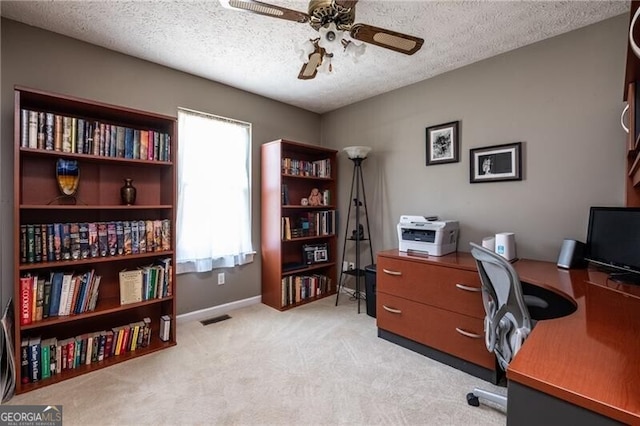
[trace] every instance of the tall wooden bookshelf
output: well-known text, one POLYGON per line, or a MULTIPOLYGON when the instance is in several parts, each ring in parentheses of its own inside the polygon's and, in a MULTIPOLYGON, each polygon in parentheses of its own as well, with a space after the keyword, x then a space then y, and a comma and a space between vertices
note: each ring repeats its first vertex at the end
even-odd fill
MULTIPOLYGON (((14 257, 13 266, 14 284, 16 393, 26 392, 175 345, 176 282, 175 277, 176 169, 175 155, 177 151, 176 118, 28 88, 15 86, 14 115, 14 257), (136 220, 166 225, 161 231, 162 243, 155 241, 152 246, 138 246, 120 253, 67 259, 42 252, 40 258, 24 257, 30 241, 21 231, 30 226, 51 229, 48 225, 94 223, 123 223, 132 225, 136 220), (100 342, 98 334, 120 327, 135 329, 129 325, 139 322, 149 319, 150 336, 147 344, 140 339, 126 349, 123 345, 119 356, 106 354, 98 360, 68 365, 49 377, 36 380, 21 372, 22 354, 21 341, 56 338, 58 343, 72 339, 81 342, 89 336, 100 342), (95 309, 67 315, 51 315, 40 320, 34 318, 27 324, 22 324, 21 278, 31 275, 47 279, 56 273, 80 274, 91 270, 100 278, 95 309), (164 287, 138 302, 120 305, 119 272, 157 264, 163 261, 172 266, 165 269, 164 287), (102 133, 106 150, 79 150, 80 137, 78 122, 119 131, 123 130, 147 139, 147 157, 141 158, 140 152, 123 154, 107 148, 110 142, 116 143, 116 137, 108 138, 102 133), (64 141, 78 142, 54 150, 40 139, 47 136, 40 135, 35 145, 29 134, 29 111, 63 117, 74 125, 67 136, 62 129, 64 141), (59 198, 61 193, 56 178, 56 165, 59 159, 76 160, 80 178, 75 198, 59 198), (123 205, 119 194, 125 178, 130 178, 138 191, 134 205, 123 205), (168 315, 172 322, 168 339, 160 339, 161 319, 168 315), (149 153, 151 141, 160 145, 149 153)), ((37 133, 50 131, 39 122, 37 133)))
POLYGON ((337 151, 317 146, 281 139, 263 144, 261 148, 262 185, 261 216, 262 302, 278 310, 286 310, 336 293, 337 253, 336 237, 337 221, 337 151), (314 187, 323 195, 322 205, 303 205, 302 199, 308 200, 314 187))

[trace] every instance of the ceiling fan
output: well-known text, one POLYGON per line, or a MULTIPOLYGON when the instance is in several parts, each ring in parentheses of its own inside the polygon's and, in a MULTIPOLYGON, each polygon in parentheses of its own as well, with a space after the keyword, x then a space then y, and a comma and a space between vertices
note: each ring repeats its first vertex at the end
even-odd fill
POLYGON ((378 46, 409 55, 415 54, 422 46, 425 40, 417 37, 361 23, 355 23, 355 7, 359 0, 310 0, 307 13, 302 12, 254 0, 219 0, 224 7, 301 23, 309 23, 312 28, 319 32, 319 37, 306 41, 301 47, 302 52, 301 57, 304 63, 297 78, 305 80, 313 79, 318 71, 325 72, 331 72, 331 60, 334 54, 330 50, 339 46, 355 60, 364 53, 365 45, 357 45, 354 41, 342 39, 342 33, 347 32, 351 39, 378 46))

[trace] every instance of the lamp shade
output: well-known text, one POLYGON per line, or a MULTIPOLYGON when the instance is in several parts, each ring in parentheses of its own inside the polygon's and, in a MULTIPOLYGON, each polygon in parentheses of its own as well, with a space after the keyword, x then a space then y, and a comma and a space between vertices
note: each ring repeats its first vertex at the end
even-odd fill
POLYGON ((350 159, 362 158, 366 158, 368 154, 371 150, 372 149, 371 147, 363 146, 349 146, 342 149, 347 153, 347 154, 350 159))

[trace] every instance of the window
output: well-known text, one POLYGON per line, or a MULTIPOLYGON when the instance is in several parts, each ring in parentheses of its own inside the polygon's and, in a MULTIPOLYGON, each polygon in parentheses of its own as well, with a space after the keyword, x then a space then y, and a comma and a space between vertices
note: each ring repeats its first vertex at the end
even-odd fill
POLYGON ((251 124, 180 108, 178 112, 178 199, 177 222, 177 273, 210 271, 215 268, 230 267, 252 262, 254 253, 251 241, 251 190, 250 186, 251 156, 251 124))

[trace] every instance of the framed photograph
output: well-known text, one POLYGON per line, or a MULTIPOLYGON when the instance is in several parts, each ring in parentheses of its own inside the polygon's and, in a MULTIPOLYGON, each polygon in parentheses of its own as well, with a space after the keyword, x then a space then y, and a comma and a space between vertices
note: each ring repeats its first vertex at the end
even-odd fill
POLYGON ((459 121, 456 121, 426 128, 426 166, 432 165, 459 162, 459 148, 460 144, 458 131, 459 121))
POLYGON ((522 180, 522 175, 521 142, 470 149, 470 183, 491 182, 499 181, 522 180))

